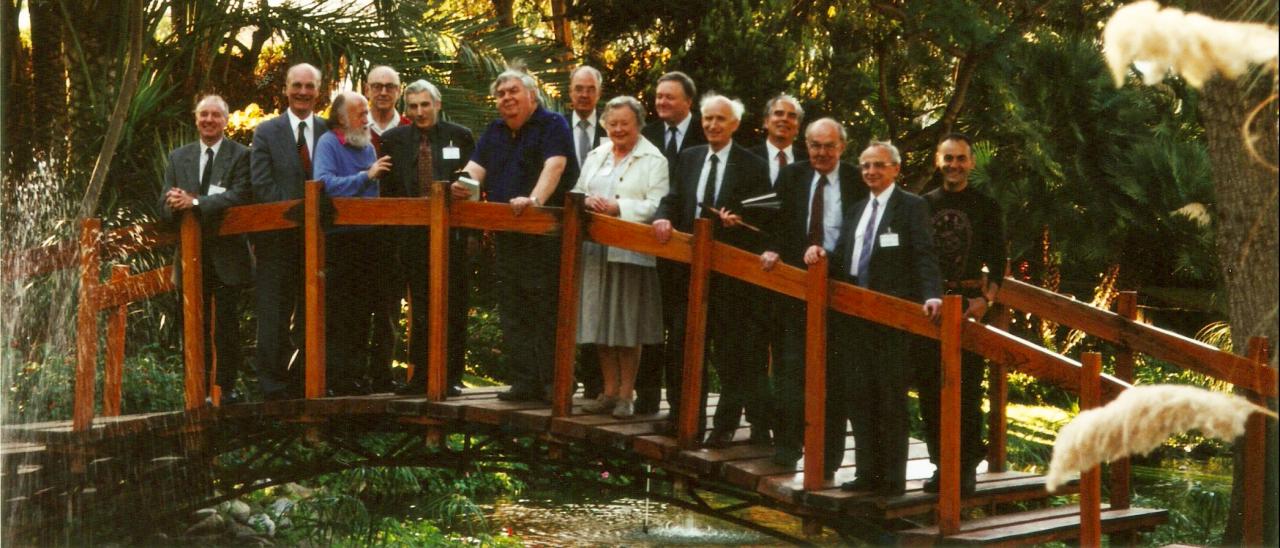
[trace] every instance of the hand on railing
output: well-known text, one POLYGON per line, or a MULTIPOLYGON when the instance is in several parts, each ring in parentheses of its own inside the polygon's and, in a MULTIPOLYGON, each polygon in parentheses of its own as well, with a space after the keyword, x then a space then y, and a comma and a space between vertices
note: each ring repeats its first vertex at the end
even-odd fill
POLYGON ((169 189, 166 193, 165 201, 167 206, 174 212, 184 211, 193 207, 195 196, 189 192, 179 188, 174 187, 169 189))
POLYGON ((453 199, 457 201, 463 201, 471 199, 472 192, 467 186, 459 182, 453 182, 450 186, 450 192, 453 199))
POLYGON ((806 250, 803 258, 806 265, 812 265, 817 263, 821 258, 826 257, 827 253, 823 247, 818 245, 811 245, 806 250))
POLYGON ((942 300, 938 298, 932 298, 926 300, 922 306, 923 313, 936 323, 940 320, 940 313, 942 305, 942 300))
POLYGON ((615 217, 620 216, 620 206, 616 200, 605 197, 591 196, 586 196, 584 203, 587 209, 591 212, 615 217))
POLYGON ((510 202, 514 216, 520 216, 528 207, 536 205, 535 201, 529 197, 518 197, 510 199, 510 202))
POLYGON ((981 321, 985 314, 988 308, 988 303, 986 298, 982 296, 967 299, 967 306, 965 312, 965 317, 972 318, 976 321, 981 321))
POLYGON ((761 254, 761 266, 764 271, 770 271, 777 263, 779 259, 779 254, 772 251, 766 251, 761 254))
POLYGON ((666 219, 657 219, 652 224, 655 238, 659 244, 665 244, 670 240, 673 230, 671 222, 666 219))

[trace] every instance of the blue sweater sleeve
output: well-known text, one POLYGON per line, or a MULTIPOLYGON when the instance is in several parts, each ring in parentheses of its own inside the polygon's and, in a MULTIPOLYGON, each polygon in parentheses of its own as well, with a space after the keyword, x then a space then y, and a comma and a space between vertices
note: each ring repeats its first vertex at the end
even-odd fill
MULTIPOLYGON (((324 183, 326 194, 332 197, 343 197, 364 196, 369 194, 370 180, 366 171, 372 163, 372 158, 367 162, 356 153, 349 151, 339 143, 334 132, 328 132, 317 142, 313 168, 315 177, 324 183), (350 173, 350 175, 339 175, 339 173, 350 173)), ((376 196, 376 187, 372 193, 376 196)), ((368 152, 372 155, 371 148, 368 152)))

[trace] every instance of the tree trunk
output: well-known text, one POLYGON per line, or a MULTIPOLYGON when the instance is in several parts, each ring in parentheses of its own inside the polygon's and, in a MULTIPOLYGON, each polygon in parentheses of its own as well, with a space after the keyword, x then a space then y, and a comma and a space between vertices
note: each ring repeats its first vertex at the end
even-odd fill
POLYGON ((501 27, 509 27, 514 26, 514 17, 513 8, 514 0, 492 0, 495 13, 495 17, 498 21, 501 27))
POLYGON ((28 5, 31 27, 31 51, 32 97, 30 112, 30 139, 36 151, 44 150, 59 156, 65 142, 60 142, 67 134, 62 130, 67 119, 66 71, 67 67, 63 53, 63 20, 57 0, 29 0, 28 5))
MULTIPOLYGON (((14 109, 14 105, 31 105, 28 52, 21 42, 18 25, 18 19, 22 4, 20 0, 4 0, 3 8, 0 50, 0 66, 4 70, 3 92, 5 99, 0 106, 0 147, 0 160, 8 171, 25 172, 30 162, 30 154, 9 154, 15 150, 30 150, 29 136, 22 129, 26 121, 26 109, 14 109), (14 138, 22 137, 22 142, 15 143, 14 138)), ((10 203, 8 194, 10 185, 6 184, 3 198, 5 203, 10 203)))

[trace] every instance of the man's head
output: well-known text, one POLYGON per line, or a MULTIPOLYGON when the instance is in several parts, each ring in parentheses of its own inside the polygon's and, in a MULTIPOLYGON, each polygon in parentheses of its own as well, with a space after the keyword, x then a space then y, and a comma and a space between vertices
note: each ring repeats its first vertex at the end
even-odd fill
POLYGON ((728 98, 713 92, 704 96, 700 102, 700 109, 702 116, 702 127, 707 140, 713 151, 718 151, 731 142, 734 133, 739 126, 744 107, 740 101, 728 98))
POLYGON ((598 70, 590 66, 584 65, 572 71, 570 79, 570 96, 572 109, 583 119, 589 118, 594 111, 602 93, 602 75, 598 70))
POLYGON ((536 81, 529 74, 516 70, 509 69, 498 75, 490 90, 495 99, 497 108, 500 115, 512 131, 521 128, 538 106, 536 81))
POLYGON ((331 118, 338 123, 334 128, 343 134, 347 146, 358 149, 363 149, 371 144, 371 131, 369 127, 369 108, 367 100, 361 95, 354 92, 341 92, 333 100, 331 107, 331 118))
POLYGON ((434 85, 425 80, 418 80, 409 84, 404 90, 405 106, 405 115, 410 118, 415 126, 423 130, 429 129, 436 124, 441 106, 440 92, 434 85))
POLYGON ((805 137, 805 143, 811 164, 816 171, 822 174, 828 174, 837 169, 842 155, 846 147, 847 135, 845 128, 838 122, 832 118, 822 118, 813 122, 806 128, 805 137))
POLYGON ((289 68, 286 74, 284 93, 288 101, 288 108, 299 118, 309 117, 314 109, 319 94, 321 82, 321 72, 315 67, 307 63, 300 63, 289 68))
POLYGON ((194 113, 200 140, 206 145, 211 146, 223 138, 228 121, 229 112, 227 103, 219 95, 206 95, 197 101, 194 113))
POLYGON ((804 119, 804 111, 797 100, 789 94, 782 93, 769 100, 766 106, 764 114, 764 128, 767 132, 769 141, 780 149, 792 144, 798 134, 798 130, 804 119))
POLYGON ((860 156, 860 162, 862 178, 872 193, 877 196, 894 183, 900 171, 901 156, 897 148, 891 142, 872 140, 860 156))
POLYGON ((688 116, 692 108, 693 99, 696 95, 696 88, 692 79, 683 72, 675 71, 664 74, 658 80, 656 91, 655 108, 660 119, 670 125, 678 124, 688 116))
POLYGON ((943 137, 938 144, 935 156, 936 167, 943 173, 943 183, 946 190, 956 192, 966 188, 970 172, 975 168, 975 162, 972 152, 972 139, 963 133, 952 133, 943 137))
POLYGON ((366 78, 365 94, 376 117, 384 117, 390 114, 394 109, 401 93, 399 74, 389 66, 378 66, 371 69, 366 78))

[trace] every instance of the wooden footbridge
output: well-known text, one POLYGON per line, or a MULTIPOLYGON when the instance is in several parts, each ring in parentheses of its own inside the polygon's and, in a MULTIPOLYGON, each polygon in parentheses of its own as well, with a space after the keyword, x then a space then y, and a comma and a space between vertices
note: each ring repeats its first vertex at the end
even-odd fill
MULTIPOLYGON (((533 208, 516 217, 506 205, 449 201, 444 182, 433 185, 429 198, 327 200, 317 182, 310 182, 304 199, 231 208, 218 231, 223 235, 298 229, 304 234, 306 321, 305 399, 208 407, 204 382, 203 332, 185 329, 185 409, 159 413, 120 415, 127 304, 172 290, 171 267, 136 274, 116 265, 103 282, 105 265, 140 250, 180 243, 185 326, 202 326, 200 225, 187 215, 177 235, 147 224, 104 231, 97 219, 85 222, 79 241, 30 250, 4 258, 7 278, 20 279, 77 266, 80 272, 74 412, 71 421, 3 425, 1 446, 5 541, 30 542, 59 539, 72 526, 106 529, 133 526, 156 513, 180 514, 217 500, 271 485, 356 466, 425 466, 473 468, 514 461, 554 470, 611 466, 629 477, 664 481, 685 495, 668 500, 758 529, 738 511, 764 505, 802 518, 809 533, 824 526, 875 542, 1019 544, 1072 538, 1097 546, 1103 533, 1128 536, 1164 522, 1166 511, 1132 507, 1128 461, 1108 464, 1109 501, 1101 500, 1102 469, 1085 472, 1076 486, 1079 503, 1049 508, 1040 476, 1006 470, 1006 374, 1016 371, 1079 394, 1082 408, 1100 405, 1131 385, 1139 353, 1231 383, 1259 403, 1277 397, 1277 374, 1267 366, 1267 341, 1253 340, 1247 357, 1234 355, 1140 322, 1134 293, 1122 293, 1112 313, 1007 277, 998 298, 1001 309, 990 325, 964 321, 958 296, 945 299, 940 325, 920 316, 918 305, 827 279, 825 263, 802 270, 784 266, 762 272, 757 256, 715 241, 709 221, 699 221, 694 231, 658 245, 648 227, 584 212, 580 196, 571 195, 565 208, 533 208), (911 443, 907 493, 889 498, 842 492, 837 485, 854 477, 851 450, 833 480, 803 470, 822 470, 823 398, 805 398, 805 457, 798 471, 771 463, 772 448, 749 443, 745 425, 730 448, 712 449, 699 446, 700 415, 684 412, 674 421, 664 412, 625 419, 582 414, 573 395, 579 249, 586 239, 689 264, 691 270, 683 376, 683 408, 696 408, 703 375, 703 337, 711 272, 732 276, 807 303, 806 394, 825 394, 826 314, 829 309, 941 341, 942 383, 941 491, 936 495, 923 493, 920 481, 933 473, 923 443, 911 443), (446 397, 445 365, 448 262, 447 235, 452 227, 557 235, 562 244, 554 393, 550 404, 498 401, 495 388, 470 388, 459 397, 446 397), (324 226, 331 225, 431 226, 427 389, 421 396, 324 397, 324 226), (961 497, 959 482, 959 367, 962 349, 983 355, 990 363, 989 456, 975 494, 961 497), (1077 362, 1006 332, 1014 314, 1083 331, 1114 350, 1115 375, 1102 374, 1100 353, 1086 352, 1077 362), (98 316, 108 315, 101 414, 96 416, 98 316), (739 501, 725 505, 701 496, 709 491, 739 501), (984 518, 962 519, 968 507, 985 507, 984 518)), ((1262 419, 1255 414, 1246 433, 1246 544, 1261 543, 1264 456, 1262 419)))

